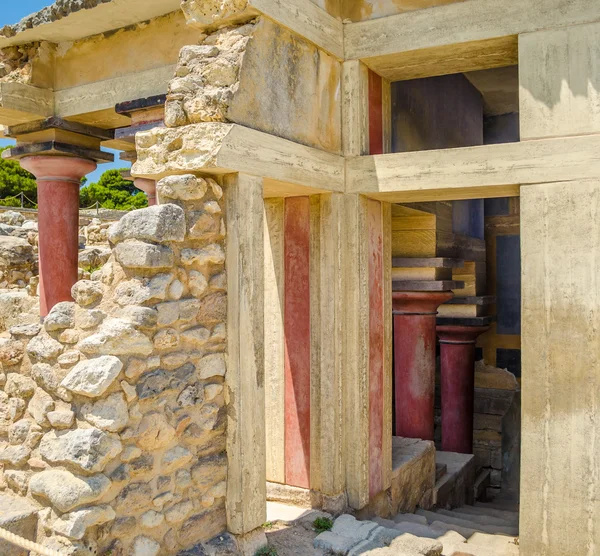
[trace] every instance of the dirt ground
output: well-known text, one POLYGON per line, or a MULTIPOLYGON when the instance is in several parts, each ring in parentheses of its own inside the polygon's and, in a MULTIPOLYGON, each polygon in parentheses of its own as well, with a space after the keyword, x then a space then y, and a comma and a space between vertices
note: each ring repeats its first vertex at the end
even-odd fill
POLYGON ((312 556, 315 552, 313 542, 317 534, 309 524, 294 524, 288 525, 280 523, 276 523, 265 531, 270 546, 276 550, 278 556, 312 556))

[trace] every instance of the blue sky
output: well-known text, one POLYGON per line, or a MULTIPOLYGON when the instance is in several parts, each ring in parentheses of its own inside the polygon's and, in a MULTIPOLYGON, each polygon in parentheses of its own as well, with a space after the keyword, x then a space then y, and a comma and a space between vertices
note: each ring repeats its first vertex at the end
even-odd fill
MULTIPOLYGON (((16 1, 8 0, 0 0, 0 28, 8 24, 16 23, 26 16, 39 10, 46 6, 50 5, 54 2, 50 0, 20 0, 16 1)), ((113 168, 120 168, 129 166, 129 164, 122 161, 118 160, 118 153, 111 151, 116 153, 115 157, 118 161, 114 164, 105 164, 99 165, 99 169, 88 176, 89 182, 97 181, 101 174, 106 170, 113 168)), ((0 139, 0 146, 5 146, 10 144, 14 144, 14 141, 0 139)))

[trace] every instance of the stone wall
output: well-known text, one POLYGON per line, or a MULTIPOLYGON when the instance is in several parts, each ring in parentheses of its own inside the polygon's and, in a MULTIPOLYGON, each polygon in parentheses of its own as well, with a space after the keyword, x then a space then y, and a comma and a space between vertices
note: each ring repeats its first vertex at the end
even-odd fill
POLYGON ((14 326, 0 337, 0 487, 6 495, 24 498, 38 511, 37 541, 68 554, 110 553, 139 555, 173 554, 207 540, 226 529, 225 501, 226 481, 224 376, 226 371, 226 290, 222 188, 214 181, 188 175, 163 179, 157 186, 161 205, 129 213, 110 229, 109 238, 114 246, 108 263, 72 288, 75 301, 57 304, 41 326, 36 323, 14 326))

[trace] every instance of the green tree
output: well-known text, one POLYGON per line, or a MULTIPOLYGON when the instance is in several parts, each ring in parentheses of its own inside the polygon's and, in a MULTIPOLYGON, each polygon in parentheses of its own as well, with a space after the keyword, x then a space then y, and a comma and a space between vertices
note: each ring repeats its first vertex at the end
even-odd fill
MULTIPOLYGON (((27 171, 23 169, 17 161, 4 159, 0 158, 0 205, 5 206, 13 206, 17 207, 21 205, 20 195, 22 191, 27 199, 23 199, 25 208, 35 208, 37 201, 37 185, 35 181, 35 177, 27 171)), ((8 147, 0 148, 0 153, 7 149, 8 147)))
POLYGON ((125 180, 121 177, 120 170, 114 169, 103 173, 99 181, 84 185, 80 190, 80 208, 87 208, 99 203, 101 207, 109 209, 128 210, 143 208, 148 206, 147 196, 133 185, 133 182, 125 180))

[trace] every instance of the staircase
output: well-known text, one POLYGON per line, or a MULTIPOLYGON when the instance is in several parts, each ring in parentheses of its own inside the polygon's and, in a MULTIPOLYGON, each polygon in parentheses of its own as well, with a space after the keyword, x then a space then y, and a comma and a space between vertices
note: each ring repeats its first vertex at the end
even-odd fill
POLYGON ((358 521, 351 515, 340 516, 335 522, 332 531, 320 534, 315 540, 315 547, 318 553, 346 554, 352 556, 375 554, 411 556, 421 554, 433 556, 519 556, 518 535, 519 514, 515 507, 504 503, 475 503, 475 505, 465 505, 453 510, 440 509, 432 511, 418 509, 415 514, 399 514, 392 520, 375 518, 371 521, 358 521))

